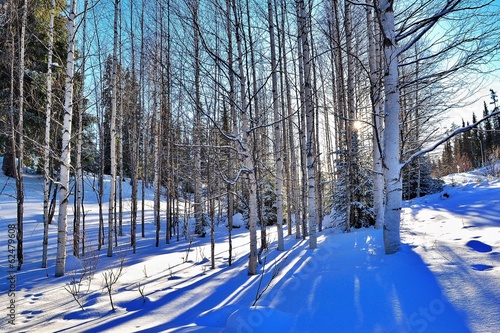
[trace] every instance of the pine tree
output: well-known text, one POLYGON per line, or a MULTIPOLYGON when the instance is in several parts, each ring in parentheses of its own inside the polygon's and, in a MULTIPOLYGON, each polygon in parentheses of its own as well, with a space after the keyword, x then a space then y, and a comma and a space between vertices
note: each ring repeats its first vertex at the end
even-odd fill
POLYGON ((451 141, 449 141, 444 144, 444 148, 442 154, 441 161, 442 169, 441 174, 443 175, 447 175, 453 173, 454 169, 454 161, 455 161, 452 149, 452 145, 451 141))
MULTIPOLYGON (((492 151, 493 147, 493 141, 494 137, 493 128, 493 121, 490 117, 487 120, 483 122, 481 134, 482 134, 483 146, 483 148, 485 156, 490 152, 492 151)), ((486 102, 484 102, 483 117, 487 117, 489 115, 489 111, 486 102)))
MULTIPOLYGON (((443 186, 443 183, 433 178, 431 174, 431 164, 426 156, 413 161, 405 166, 405 168, 412 168, 420 170, 420 189, 418 182, 417 173, 413 172, 404 172, 405 176, 403 183, 403 199, 408 200, 418 197, 418 193, 422 196, 435 193, 441 191, 443 186)), ((442 153, 448 155, 443 157, 448 163, 456 163, 452 153, 451 142, 448 142, 445 146, 444 152, 442 153)))
MULTIPOLYGON (((500 117, 499 115, 492 117, 492 126, 494 130, 493 141, 492 143, 494 147, 500 147, 500 117)), ((495 108, 491 111, 492 113, 498 111, 498 98, 496 93, 494 90, 490 89, 491 95, 491 100, 490 104, 495 108)))

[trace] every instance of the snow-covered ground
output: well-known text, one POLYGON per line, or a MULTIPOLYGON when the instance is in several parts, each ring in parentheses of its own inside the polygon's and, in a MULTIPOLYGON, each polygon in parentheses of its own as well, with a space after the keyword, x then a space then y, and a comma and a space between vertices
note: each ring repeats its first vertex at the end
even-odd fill
MULTIPOLYGON (((403 212, 402 236, 403 242, 402 251, 392 255, 384 255, 381 230, 363 229, 346 234, 334 229, 326 229, 319 236, 319 247, 309 251, 307 241, 296 240, 294 235, 285 238, 286 252, 274 251, 275 240, 274 227, 268 230, 271 249, 263 257, 265 265, 259 266, 259 275, 247 276, 248 233, 245 228, 233 229, 233 265, 228 267, 227 229, 222 222, 216 229, 216 269, 210 269, 209 238, 193 238, 192 244, 182 238, 155 248, 152 218, 152 193, 147 192, 146 238, 138 237, 137 253, 133 254, 129 246, 129 215, 125 214, 124 234, 112 258, 106 257, 106 247, 97 252, 96 240, 98 220, 96 195, 87 188, 85 208, 88 241, 84 261, 69 255, 66 276, 54 279, 57 224, 50 225, 49 268, 41 269, 43 181, 39 176, 26 175, 25 224, 24 228, 25 262, 21 271, 10 271, 8 264, 8 246, 9 224, 15 223, 16 209, 14 182, 0 173, 0 317, 0 331, 13 332, 265 332, 499 332, 500 322, 500 180, 488 179, 477 172, 448 176, 446 189, 441 193, 406 202, 403 212), (123 272, 112 289, 112 297, 116 310, 112 311, 109 297, 105 287, 104 276, 117 273, 123 259, 123 272), (82 268, 91 272, 81 281, 78 295, 83 311, 70 293, 79 284, 70 284, 82 276, 82 268), (15 325, 9 324, 13 314, 15 325)), ((124 183, 124 196, 130 196, 128 185, 124 183)))

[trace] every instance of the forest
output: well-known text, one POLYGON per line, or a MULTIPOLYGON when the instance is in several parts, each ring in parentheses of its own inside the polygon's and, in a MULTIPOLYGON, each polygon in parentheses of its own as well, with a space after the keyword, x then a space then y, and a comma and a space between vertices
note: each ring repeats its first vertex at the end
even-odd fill
POLYGON ((35 172, 44 178, 43 229, 41 267, 47 267, 49 225, 57 224, 56 278, 65 275, 67 255, 82 256, 91 242, 112 257, 118 240, 127 241, 135 253, 137 238, 145 236, 145 223, 155 223, 155 248, 189 237, 186 216, 195 219, 197 237, 211 237, 213 264, 215 220, 222 219, 227 226, 230 264, 234 214, 242 213, 250 234, 248 275, 256 275, 263 251, 269 247, 265 226, 276 227, 278 252, 284 250, 284 232, 309 242, 311 250, 317 247, 317 233, 334 225, 345 231, 371 227, 383 230, 385 253, 390 254, 401 250, 400 231, 402 201, 441 191, 441 175, 488 166, 500 159, 500 119, 497 93, 493 89, 483 105, 460 124, 446 124, 446 115, 466 106, 472 95, 484 87, 485 78, 498 71, 500 43, 500 7, 492 0, 395 1, 391 0, 264 0, 112 0, 0 0, 0 152, 4 174, 15 179, 17 208, 16 241, 16 266, 21 271, 23 263, 24 176, 35 172), (99 206, 99 230, 95 239, 88 239, 85 230, 85 198, 96 195, 99 206), (154 191, 154 215, 151 222, 144 213, 145 189, 154 191), (126 182, 132 187, 128 198, 122 190, 126 182), (131 213, 124 217, 125 202, 131 213))

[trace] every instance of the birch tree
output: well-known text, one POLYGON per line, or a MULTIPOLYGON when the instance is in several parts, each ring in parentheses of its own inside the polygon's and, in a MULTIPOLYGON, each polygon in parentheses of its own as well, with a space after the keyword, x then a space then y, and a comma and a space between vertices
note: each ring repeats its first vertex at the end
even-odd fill
POLYGON ((349 1, 345 1, 344 5, 345 13, 344 22, 346 45, 345 45, 347 57, 347 111, 345 120, 346 150, 345 159, 346 157, 346 174, 345 178, 346 196, 346 231, 349 232, 351 227, 354 223, 355 215, 353 202, 356 201, 355 194, 355 189, 357 185, 355 182, 355 171, 354 166, 356 158, 354 148, 354 137, 355 133, 354 126, 355 117, 354 92, 354 59, 352 43, 353 35, 352 36, 351 15, 351 6, 349 1))
POLYGON ((385 96, 383 148, 384 178, 386 195, 384 237, 385 253, 390 254, 400 250, 400 231, 402 196, 402 185, 401 168, 410 161, 422 154, 416 153, 407 158, 405 162, 399 160, 400 152, 399 134, 401 109, 400 102, 400 82, 398 69, 401 65, 400 57, 426 35, 430 34, 438 22, 448 19, 447 25, 452 33, 456 33, 459 38, 451 38, 449 34, 443 43, 436 43, 440 48, 430 55, 426 56, 427 60, 444 60, 448 61, 448 66, 418 80, 441 79, 448 79, 456 73, 474 68, 482 63, 486 57, 497 52, 494 40, 498 40, 497 29, 491 29, 491 25, 488 20, 496 17, 489 14, 481 15, 481 11, 493 1, 481 1, 451 0, 441 4, 435 4, 431 2, 425 2, 415 7, 406 8, 406 13, 410 13, 396 26, 394 1, 388 0, 381 0, 378 5, 377 10, 383 36, 384 58, 384 88, 385 96))
MULTIPOLYGON (((144 83, 145 71, 144 64, 145 42, 144 44, 145 36, 144 22, 145 10, 145 6, 146 0, 142 0, 141 3, 140 28, 141 38, 140 54, 139 67, 139 108, 144 111, 145 100, 144 83)), ((145 238, 145 192, 147 177, 147 155, 146 134, 141 129, 142 139, 140 134, 138 140, 141 140, 143 144, 143 150, 141 155, 143 163, 142 165, 141 198, 141 237, 145 238)), ((139 120, 143 120, 146 118, 142 113, 139 120)), ((146 128, 144 124, 142 128, 146 128)), ((145 121, 141 121, 142 124, 145 121)))
POLYGON ((112 69, 112 75, 111 79, 112 83, 111 108, 110 129, 110 160, 111 172, 110 189, 108 215, 108 236, 107 257, 113 257, 113 239, 115 224, 116 183, 117 165, 116 143, 117 135, 116 126, 117 104, 117 97, 118 89, 117 85, 118 67, 118 59, 117 55, 118 49, 118 30, 119 10, 120 0, 115 0, 114 5, 113 46, 112 69))
POLYGON ((24 154, 24 92, 25 58, 25 41, 27 18, 27 0, 24 0, 22 8, 20 43, 19 56, 19 92, 18 115, 18 121, 16 130, 17 144, 17 161, 16 184, 17 214, 17 248, 18 270, 20 270, 22 265, 24 262, 23 239, 24 201, 24 181, 23 176, 24 154))
POLYGON ((276 186, 275 190, 276 196, 277 218, 277 223, 278 243, 277 248, 280 252, 284 250, 283 230, 283 202, 282 198, 283 176, 282 143, 281 145, 282 136, 281 129, 282 124, 281 117, 279 113, 278 86, 277 72, 278 68, 276 58, 276 52, 273 13, 273 5, 271 0, 268 0, 268 19, 270 39, 271 64, 272 88, 272 100, 274 120, 274 155, 276 175, 276 186))
POLYGON ((309 248, 314 249, 318 246, 316 237, 317 227, 316 219, 315 180, 315 167, 316 159, 314 147, 314 119, 312 102, 311 79, 311 62, 309 48, 307 18, 304 1, 295 1, 298 8, 299 32, 300 40, 302 48, 302 65, 304 92, 303 104, 305 102, 306 120, 306 144, 305 144, 307 160, 307 205, 308 213, 309 237, 309 248))
MULTIPOLYGON (((233 40, 231 14, 231 0, 225 0, 226 8, 225 7, 226 23, 226 30, 228 43, 227 48, 227 56, 228 76, 229 92, 228 96, 229 112, 228 119, 225 128, 226 132, 232 132, 234 136, 238 137, 238 129, 236 115, 235 79, 235 73, 233 69, 233 40)), ((228 265, 232 266, 232 234, 233 224, 234 206, 235 202, 233 193, 232 192, 233 185, 231 182, 227 182, 227 193, 228 206, 227 210, 228 218, 228 265)), ((227 166, 228 179, 232 180, 234 176, 233 167, 231 161, 232 152, 229 149, 226 156, 228 161, 227 166)), ((230 141, 232 149, 234 146, 234 141, 230 141)))
POLYGON ((86 42, 87 31, 86 27, 87 21, 86 17, 88 5, 88 0, 84 0, 84 4, 82 16, 82 54, 83 54, 80 68, 81 80, 79 95, 78 106, 76 142, 76 157, 75 166, 76 170, 75 181, 75 200, 74 204, 75 208, 73 228, 73 254, 79 258, 80 252, 80 244, 82 247, 82 254, 85 254, 85 239, 81 235, 85 235, 85 231, 83 207, 83 169, 82 165, 83 125, 83 115, 85 111, 85 81, 86 59, 86 42), (83 230, 81 231, 81 226, 83 230))
POLYGON ((138 123, 139 119, 138 115, 139 111, 136 99, 137 89, 135 67, 135 45, 134 22, 134 6, 133 8, 134 1, 130 1, 130 29, 131 51, 131 62, 132 84, 132 88, 130 106, 130 116, 132 128, 131 133, 131 218, 130 241, 134 254, 136 251, 136 242, 137 220, 138 190, 138 173, 139 161, 138 157, 139 153, 139 144, 138 123))
POLYGON ((44 216, 44 229, 42 245, 42 268, 47 268, 48 252, 48 245, 49 223, 51 222, 49 219, 49 207, 51 183, 50 166, 50 154, 51 152, 50 141, 52 110, 52 67, 54 31, 54 21, 56 0, 52 0, 51 4, 49 24, 49 38, 47 59, 46 98, 47 99, 46 106, 45 131, 44 146, 44 216))
POLYGON ((160 98, 162 86, 160 87, 162 68, 161 70, 163 55, 162 41, 163 23, 163 13, 161 3, 157 2, 156 4, 155 41, 155 57, 153 60, 153 78, 155 81, 153 89, 153 110, 152 119, 154 146, 153 145, 154 165, 154 174, 153 178, 154 196, 154 222, 156 227, 155 230, 155 247, 159 246, 161 223, 160 209, 161 199, 161 157, 162 151, 161 147, 162 143, 161 136, 162 131, 161 96, 160 98))
POLYGON ((372 118, 373 138, 372 142, 373 150, 373 167, 374 189, 373 187, 374 202, 375 228, 382 228, 384 221, 384 181, 382 163, 382 146, 383 124, 382 90, 381 79, 382 70, 381 65, 381 54, 380 29, 379 24, 375 22, 373 14, 372 0, 367 0, 367 4, 366 8, 369 55, 370 85, 370 96, 372 108, 372 118))
POLYGON ((257 223, 257 180, 255 176, 254 163, 251 145, 252 136, 251 123, 249 118, 246 91, 246 83, 243 58, 244 58, 242 38, 243 33, 241 25, 241 20, 237 6, 234 1, 232 5, 235 30, 235 34, 237 50, 237 58, 240 89, 240 100, 241 136, 239 143, 240 147, 240 153, 243 158, 243 169, 249 190, 249 222, 250 244, 249 261, 248 274, 253 275, 257 274, 257 233, 256 229, 257 223))
POLYGON ((68 20, 68 34, 67 55, 66 76, 65 95, 64 114, 62 140, 62 147, 60 173, 60 203, 59 208, 57 253, 55 273, 55 277, 59 277, 64 276, 65 272, 66 252, 67 224, 67 215, 68 201, 70 192, 69 190, 71 154, 70 144, 71 134, 71 128, 73 112, 73 95, 74 73, 74 55, 75 49, 76 21, 77 0, 72 0, 68 20))
MULTIPOLYGON (((297 185, 298 176, 297 169, 293 164, 297 160, 295 144, 294 125, 294 119, 292 107, 291 84, 290 85, 288 66, 285 33, 285 16, 287 12, 286 2, 281 2, 281 9, 282 16, 281 27, 281 48, 282 57, 281 62, 283 65, 282 77, 284 81, 286 98, 286 119, 288 143, 290 156, 289 161, 289 168, 290 172, 289 176, 290 189, 289 200, 293 202, 293 204, 289 206, 289 210, 292 206, 295 214, 295 239, 301 239, 301 217, 299 213, 299 208, 300 204, 299 197, 299 191, 297 185)), ((289 217, 291 221, 291 213, 289 217)))
POLYGON ((200 40, 198 25, 199 0, 190 0, 189 5, 192 17, 193 27, 193 41, 194 63, 194 90, 195 88, 194 99, 193 140, 194 158, 194 214, 196 222, 196 233, 201 236, 205 236, 202 197, 201 193, 202 189, 201 154, 201 139, 202 134, 201 117, 202 112, 200 84, 200 40))

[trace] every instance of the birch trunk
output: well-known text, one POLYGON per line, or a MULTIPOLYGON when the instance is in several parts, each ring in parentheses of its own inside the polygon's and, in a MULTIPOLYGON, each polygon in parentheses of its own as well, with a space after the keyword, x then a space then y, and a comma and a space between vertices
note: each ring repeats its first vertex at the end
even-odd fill
POLYGON ((381 53, 380 46, 380 33, 379 24, 374 21, 371 5, 373 4, 373 0, 366 0, 367 5, 366 8, 368 29, 369 55, 370 81, 371 98, 373 117, 373 140, 372 138, 373 152, 374 186, 374 202, 375 228, 379 229, 383 227, 384 223, 384 181, 381 150, 382 150, 383 120, 381 81, 381 71, 382 73, 380 58, 381 53))
MULTIPOLYGON (((292 106, 292 100, 290 82, 288 78, 287 52, 286 48, 285 33, 282 33, 281 38, 282 57, 283 69, 283 75, 285 83, 286 99, 287 131, 290 156, 289 163, 290 173, 289 178, 291 179, 290 184, 290 199, 292 202, 294 214, 295 222, 295 239, 301 239, 301 219, 299 209, 300 204, 299 193, 297 186, 298 175, 296 167, 291 165, 291 163, 296 163, 297 159, 295 146, 294 125, 294 120, 292 106)), ((281 30, 285 32, 285 20, 284 16, 287 11, 286 2, 281 2, 281 10, 283 17, 281 23, 281 30)))
POLYGON ((379 5, 384 39, 384 51, 385 73, 384 83, 385 97, 385 110, 383 143, 384 161, 384 178, 386 194, 384 237, 384 244, 386 255, 400 251, 400 226, 402 199, 402 187, 399 158, 399 117, 400 109, 398 80, 399 82, 398 67, 398 48, 396 40, 393 2, 388 0, 381 0, 379 5))
MULTIPOLYGON (((172 107, 171 60, 171 17, 170 19, 171 11, 170 0, 167 0, 166 7, 167 5, 167 21, 166 44, 167 42, 166 51, 166 75, 162 75, 165 78, 164 89, 166 116, 165 114, 166 122, 165 127, 169 137, 164 148, 166 164, 166 168, 170 170, 167 177, 167 196, 166 200, 167 204, 166 223, 166 243, 169 244, 173 234, 175 223, 173 219, 173 208, 176 195, 175 195, 177 187, 175 183, 175 177, 173 177, 173 170, 175 170, 173 166, 174 162, 172 151, 172 143, 174 140, 173 132, 172 107)), ((179 238, 179 234, 177 232, 177 238, 179 238)))
POLYGON ((355 172, 354 167, 355 161, 354 138, 355 134, 354 125, 355 116, 354 93, 354 62, 352 42, 351 8, 349 1, 345 1, 344 5, 345 12, 344 21, 344 25, 346 37, 347 73, 347 116, 345 120, 346 138, 346 177, 345 181, 346 187, 346 231, 349 232, 355 221, 355 212, 352 203, 356 201, 355 194, 355 188, 357 185, 355 181, 355 172))
POLYGON ((154 158, 154 174, 153 178, 154 196, 154 220, 156 228, 155 229, 155 246, 159 247, 160 232, 161 226, 160 206, 161 200, 161 135, 161 127, 162 123, 161 118, 161 88, 159 83, 161 82, 161 62, 163 58, 162 49, 162 41, 161 36, 163 29, 163 21, 161 5, 157 3, 156 14, 156 37, 156 46, 154 64, 154 72, 156 83, 153 89, 153 119, 152 119, 154 131, 154 146, 153 150, 154 158))
MULTIPOLYGON (((99 221, 98 226, 98 235, 97 239, 98 241, 97 248, 100 252, 105 240, 103 203, 104 189, 104 173, 105 149, 106 145, 104 131, 104 116, 103 107, 98 103, 95 104, 96 113, 98 120, 98 140, 100 149, 99 156, 99 169, 97 177, 98 184, 97 185, 98 217, 99 221)), ((99 88, 94 90, 96 100, 100 100, 101 97, 99 91, 103 92, 103 74, 104 70, 103 62, 101 58, 101 42, 99 36, 95 40, 97 48, 98 65, 97 76, 94 70, 93 73, 93 77, 94 81, 98 82, 99 88)), ((98 28, 98 23, 95 18, 93 22, 96 32, 98 28)))
MULTIPOLYGON (((139 71, 140 76, 139 79, 139 96, 140 100, 139 104, 141 110, 145 110, 144 95, 145 95, 144 88, 144 77, 145 73, 143 60, 145 52, 145 42, 144 44, 145 37, 144 22, 145 6, 146 0, 141 0, 141 21, 140 23, 141 39, 139 71)), ((143 124, 142 135, 142 143, 143 147, 142 152, 142 159, 143 163, 142 168, 141 193, 141 237, 144 238, 145 236, 145 190, 147 178, 147 148, 146 134, 144 129, 146 124, 143 124)), ((141 114, 140 118, 144 123, 144 114, 141 114)), ((138 142, 140 139, 138 137, 138 142)))
POLYGON ((282 198, 283 176, 282 143, 281 145, 282 135, 281 130, 282 122, 280 119, 279 109, 277 71, 275 39, 273 16, 273 8, 272 1, 268 0, 268 19, 270 39, 271 64, 272 68, 272 86, 273 104, 274 126, 274 152, 276 176, 276 187, 275 191, 276 197, 277 219, 277 223, 278 243, 277 247, 278 251, 284 251, 283 226, 283 202, 282 198))
POLYGON ((46 110, 44 148, 44 227, 42 253, 42 268, 46 268, 48 259, 48 234, 50 221, 49 216, 50 191, 51 187, 50 162, 50 138, 52 110, 52 66, 53 50, 54 28, 55 4, 55 0, 51 0, 51 4, 49 24, 49 37, 47 61, 47 79, 46 84, 47 90, 46 97, 47 99, 46 110))
POLYGON ((234 22, 236 33, 236 38, 238 57, 238 67, 240 86, 240 104, 242 135, 240 149, 240 153, 243 158, 243 165, 249 189, 249 220, 250 248, 248 274, 253 275, 257 274, 257 236, 256 232, 257 218, 257 181, 255 177, 254 163, 251 148, 252 133, 250 123, 248 117, 248 112, 246 90, 246 84, 244 68, 243 64, 242 35, 241 23, 235 2, 233 2, 232 7, 233 8, 234 22))
MULTIPOLYGON (((118 200, 118 236, 123 236, 123 180, 124 176, 123 159, 123 116, 123 105, 124 101, 123 97, 123 73, 120 69, 120 81, 122 81, 120 84, 120 106, 118 110, 117 125, 117 134, 118 150, 117 154, 118 166, 118 174, 117 172, 118 180, 117 184, 118 200)), ((117 247, 117 237, 115 240, 115 244, 117 247)), ((120 64, 121 62, 121 54, 120 56, 120 64)))
MULTIPOLYGON (((228 75, 229 83, 229 121, 231 124, 227 124, 227 129, 228 133, 232 124, 233 136, 238 136, 238 129, 236 115, 235 81, 233 67, 233 39, 231 29, 232 24, 230 19, 231 7, 231 0, 226 0, 226 27, 228 42, 228 61, 229 71, 228 75)), ((227 185, 228 201, 228 265, 232 266, 232 233, 234 209, 234 196, 232 192, 232 185, 229 181, 227 185)), ((227 166, 229 179, 233 179, 234 175, 231 159, 232 154, 229 150, 227 154, 228 164, 227 166)))
POLYGON ((69 16, 68 27, 67 61, 66 72, 65 97, 62 140, 62 148, 60 172, 60 204, 59 209, 58 232, 57 254, 55 272, 55 277, 59 277, 64 276, 65 272, 66 252, 67 224, 67 210, 68 206, 70 173, 71 154, 70 145, 73 108, 74 61, 75 35, 76 23, 75 25, 77 0, 72 0, 69 16))
MULTIPOLYGON (((98 241, 97 248, 99 252, 104 244, 105 237, 104 230, 104 216, 103 207, 104 185, 104 161, 105 151, 104 147, 106 146, 104 132, 104 115, 100 103, 97 103, 95 107, 98 120, 98 139, 100 148, 99 159, 98 186, 97 184, 98 190, 97 196, 99 221, 98 232, 98 241)), ((103 91, 103 71, 104 73, 103 63, 100 56, 101 52, 100 39, 96 37, 97 51, 99 61, 98 72, 98 77, 96 81, 95 71, 93 75, 95 81, 99 82, 100 87, 100 91, 103 91)), ((100 99, 98 90, 96 88, 95 95, 96 100, 100 99)), ((98 25, 97 20, 94 19, 94 28, 97 30, 98 25)))
POLYGON ((27 18, 27 0, 25 0, 23 4, 20 41, 19 74, 19 109, 17 131, 18 140, 17 169, 16 177, 17 199, 17 245, 18 267, 19 271, 24 261, 23 241, 24 197, 24 182, 23 173, 24 151, 24 82, 25 60, 25 41, 27 18))
POLYGON ((117 101, 117 76, 118 60, 117 56, 118 46, 118 29, 119 7, 120 0, 115 0, 114 5, 114 30, 113 47, 112 80, 111 112, 110 125, 110 162, 111 172, 110 189, 108 213, 108 238, 107 257, 113 257, 113 240, 115 224, 115 212, 116 190, 117 157, 116 150, 116 140, 117 136, 116 129, 117 101))
MULTIPOLYGON (((258 254, 259 263, 261 263, 261 255, 264 250, 268 248, 267 239, 267 233, 266 222, 263 213, 265 211, 263 195, 264 190, 263 186, 263 182, 259 181, 262 173, 261 166, 266 164, 266 157, 264 153, 265 141, 266 139, 262 128, 258 127, 252 130, 252 144, 249 145, 252 155, 254 170, 254 176, 257 182, 257 188, 256 192, 257 198, 257 220, 260 225, 260 248, 258 254)), ((248 84, 249 96, 251 96, 251 105, 249 108, 249 119, 258 119, 262 122, 265 122, 266 115, 261 113, 259 97, 259 90, 257 86, 257 75, 254 45, 251 20, 252 16, 250 11, 251 7, 248 0, 245 0, 247 24, 247 35, 242 34, 245 47, 248 48, 249 58, 250 62, 247 70, 251 72, 252 82, 252 90, 250 90, 250 79, 248 79, 248 84), (249 42, 246 43, 247 37, 249 42)), ((253 123, 249 122, 249 126, 254 127, 253 123)))
POLYGON ((159 247, 160 232, 161 224, 160 207, 161 197, 160 174, 160 151, 159 147, 160 143, 160 120, 157 100, 158 96, 155 92, 153 107, 153 122, 154 148, 153 146, 154 164, 153 186, 154 188, 154 201, 153 208, 154 212, 155 234, 155 246, 159 247))
POLYGON ((199 55, 200 51, 199 38, 199 32, 197 28, 198 24, 198 1, 192 1, 192 12, 194 44, 194 68, 195 74, 194 79, 195 97, 195 109, 193 129, 194 157, 194 212, 196 223, 196 233, 203 237, 205 236, 203 210, 201 194, 202 187, 201 170, 201 133, 202 129, 201 124, 201 111, 202 113, 200 86, 200 62, 199 55))
POLYGON ((118 215, 116 213, 116 203, 115 206, 115 231, 114 235, 115 239, 115 247, 118 247, 118 236, 123 236, 123 168, 123 125, 124 117, 123 113, 124 95, 123 89, 124 81, 124 72, 122 66, 122 15, 121 6, 119 6, 118 23, 119 36, 118 37, 118 62, 120 65, 118 69, 117 79, 118 83, 117 92, 117 103, 119 103, 119 107, 117 109, 116 127, 117 133, 117 170, 116 174, 118 178, 116 182, 117 186, 118 204, 118 215), (116 221, 116 216, 118 216, 118 227, 116 221))
POLYGON ((338 150, 344 149, 344 141, 341 134, 345 131, 345 124, 343 120, 346 116, 345 112, 346 110, 345 89, 344 66, 342 58, 342 52, 341 47, 342 43, 340 33, 341 33, 340 26, 340 17, 338 0, 333 0, 333 25, 332 29, 334 42, 332 46, 334 51, 335 65, 336 72, 335 73, 337 85, 336 86, 336 94, 337 113, 336 118, 338 126, 336 126, 337 130, 337 141, 336 145, 338 150))
MULTIPOLYGON (((9 161, 4 156, 2 168, 6 176, 11 177, 17 177, 16 160, 17 156, 16 149, 16 137, 15 112, 14 98, 15 90, 15 65, 17 60, 16 57, 16 50, 15 43, 16 45, 15 34, 16 29, 11 22, 9 25, 10 43, 9 75, 10 79, 9 90, 9 114, 10 136, 10 148, 12 156, 9 161)), ((10 20, 13 21, 15 15, 13 1, 9 2, 10 8, 10 20)))
MULTIPOLYGON (((18 121, 15 126, 14 101, 14 79, 16 55, 15 54, 15 34, 12 30, 12 46, 10 70, 11 68, 10 95, 9 100, 11 129, 12 135, 12 160, 14 165, 9 165, 9 173, 13 172, 16 179, 17 218, 17 231, 16 235, 17 245, 17 257, 18 265, 17 269, 20 270, 24 260, 23 255, 23 226, 24 204, 24 183, 23 176, 24 142, 24 89, 25 55, 25 41, 27 14, 27 1, 25 0, 22 7, 21 31, 20 40, 19 63, 19 84, 18 121), (17 159, 17 166, 14 164, 17 159)), ((14 16, 14 5, 11 3, 12 16, 14 16)))
POLYGON ((298 93, 300 97, 300 106, 298 112, 298 129, 300 162, 301 180, 301 185, 302 189, 300 193, 301 197, 300 197, 302 205, 301 216, 301 227, 302 239, 305 240, 308 235, 307 224, 307 196, 308 190, 307 185, 307 172, 306 139, 307 132, 305 122, 305 106, 306 102, 305 93, 304 63, 302 39, 303 30, 302 23, 302 16, 301 9, 303 5, 300 1, 296 1, 296 14, 298 34, 297 35, 298 65, 299 82, 298 89, 298 93))
POLYGON ((73 254, 78 258, 80 253, 79 249, 82 244, 82 254, 84 254, 84 241, 81 236, 85 234, 84 223, 83 226, 83 232, 80 232, 80 227, 85 218, 82 216, 83 194, 83 181, 82 158, 82 147, 83 115, 85 106, 84 99, 84 92, 86 57, 86 13, 88 5, 88 0, 84 0, 84 4, 82 22, 82 54, 83 54, 81 66, 81 72, 82 82, 80 86, 79 98, 78 117, 77 143, 76 156, 76 168, 75 191, 75 205, 73 237, 73 254))
MULTIPOLYGON (((323 187, 322 182, 322 178, 321 151, 318 138, 319 133, 319 118, 318 113, 320 104, 319 100, 317 72, 317 56, 315 48, 314 35, 312 29, 308 29, 309 43, 309 56, 311 64, 310 69, 312 76, 311 98, 313 111, 312 113, 313 133, 312 139, 314 148, 313 149, 315 158, 314 169, 315 185, 314 189, 315 195, 315 222, 317 231, 321 232, 323 227, 322 222, 323 201, 322 196, 323 187)), ((311 2, 308 2, 306 20, 307 18, 307 26, 312 28, 312 18, 313 6, 311 2)))
MULTIPOLYGON (((285 51, 283 48, 284 42, 284 25, 285 19, 284 2, 279 8, 277 1, 274 0, 275 16, 275 21, 277 25, 279 24, 277 31, 278 52, 279 66, 278 70, 280 82, 280 99, 282 114, 283 118, 287 113, 285 77, 285 68, 284 63, 286 60, 284 55, 285 51), (279 14, 279 9, 281 9, 281 18, 279 14)), ((288 228, 287 233, 290 237, 292 233, 292 218, 293 206, 292 181, 290 177, 291 173, 290 160, 290 154, 289 152, 290 148, 288 141, 288 133, 286 120, 282 119, 282 129, 281 133, 282 137, 282 153, 283 175, 285 190, 285 197, 288 198, 286 202, 287 204, 287 226, 288 228)))
POLYGON ((308 216, 309 238, 309 248, 314 250, 317 246, 317 233, 315 186, 315 176, 314 125, 314 110, 312 104, 311 77, 311 70, 308 35, 307 18, 304 1, 302 0, 297 2, 299 7, 299 22, 302 50, 302 54, 304 97, 306 116, 306 144, 307 170, 307 200, 308 216))
POLYGON ((131 199, 131 221, 130 240, 133 251, 133 253, 136 253, 136 239, 137 221, 138 187, 138 161, 139 141, 138 128, 137 124, 139 120, 137 116, 138 113, 136 100, 137 92, 135 66, 135 41, 133 21, 134 15, 133 5, 134 1, 130 1, 130 29, 131 51, 131 61, 132 83, 132 91, 131 96, 132 96, 130 116, 132 124, 132 131, 131 135, 132 139, 131 146, 131 199))

